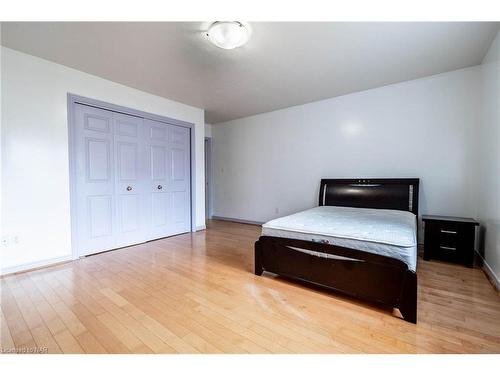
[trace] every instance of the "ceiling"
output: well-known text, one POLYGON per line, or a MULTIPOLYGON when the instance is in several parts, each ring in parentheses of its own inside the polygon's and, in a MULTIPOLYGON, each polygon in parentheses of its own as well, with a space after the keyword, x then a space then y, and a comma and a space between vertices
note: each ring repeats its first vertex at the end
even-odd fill
POLYGON ((201 22, 172 22, 150 23, 109 22, 63 23, 4 23, 1 31, 2 45, 160 96, 205 109, 207 122, 215 123, 417 78, 480 64, 498 30, 499 23, 447 23, 386 23, 258 22, 250 23, 253 33, 248 44, 236 50, 222 50, 209 43, 201 34, 210 24, 201 22))

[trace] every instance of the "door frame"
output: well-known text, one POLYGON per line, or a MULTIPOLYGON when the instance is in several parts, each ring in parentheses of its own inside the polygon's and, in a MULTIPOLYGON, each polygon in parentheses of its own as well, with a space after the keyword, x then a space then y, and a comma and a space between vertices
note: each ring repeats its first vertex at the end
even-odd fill
POLYGON ((195 187, 196 177, 195 130, 195 124, 188 122, 142 111, 74 94, 68 93, 67 98, 68 134, 69 177, 70 201, 71 241, 71 247, 72 259, 79 259, 78 236, 78 229, 76 203, 76 163, 75 146, 76 142, 75 138, 75 105, 80 104, 98 108, 110 111, 152 120, 171 125, 184 127, 190 129, 190 213, 191 211, 190 229, 191 233, 196 231, 196 200, 195 187))
POLYGON ((204 142, 205 171, 206 180, 208 186, 205 186, 206 192, 206 197, 209 197, 206 200, 206 206, 208 209, 205 216, 205 220, 212 218, 213 204, 213 182, 212 175, 213 167, 212 163, 213 147, 212 137, 205 137, 204 142))

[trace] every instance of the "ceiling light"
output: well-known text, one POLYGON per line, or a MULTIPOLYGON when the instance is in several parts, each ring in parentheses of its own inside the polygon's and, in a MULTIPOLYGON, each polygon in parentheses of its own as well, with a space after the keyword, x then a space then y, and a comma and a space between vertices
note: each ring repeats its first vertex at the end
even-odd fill
POLYGON ((237 21, 216 21, 209 28, 206 35, 212 43, 218 47, 225 49, 233 49, 243 45, 250 39, 250 28, 237 21))

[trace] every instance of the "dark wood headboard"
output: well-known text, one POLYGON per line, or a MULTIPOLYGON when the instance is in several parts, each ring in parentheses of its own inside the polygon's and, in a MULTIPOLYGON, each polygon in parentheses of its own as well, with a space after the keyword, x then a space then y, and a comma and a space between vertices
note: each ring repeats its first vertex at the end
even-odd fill
POLYGON ((388 209, 408 211, 413 213, 418 217, 419 178, 403 179, 322 179, 319 194, 319 206, 336 206, 366 208, 388 209))

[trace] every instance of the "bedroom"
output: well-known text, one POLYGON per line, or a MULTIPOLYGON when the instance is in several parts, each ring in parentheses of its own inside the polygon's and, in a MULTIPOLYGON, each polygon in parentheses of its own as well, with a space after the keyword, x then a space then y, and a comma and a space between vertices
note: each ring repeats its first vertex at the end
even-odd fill
POLYGON ((315 22, 207 21, 119 22, 15 22, 1 19, 2 228, 1 269, 2 353, 113 354, 279 354, 500 353, 500 199, 499 111, 500 77, 500 22, 491 16, 487 19, 461 17, 462 22, 343 22, 320 19, 315 22))

